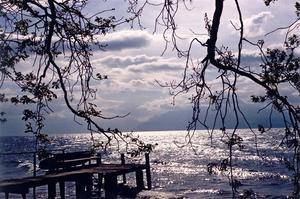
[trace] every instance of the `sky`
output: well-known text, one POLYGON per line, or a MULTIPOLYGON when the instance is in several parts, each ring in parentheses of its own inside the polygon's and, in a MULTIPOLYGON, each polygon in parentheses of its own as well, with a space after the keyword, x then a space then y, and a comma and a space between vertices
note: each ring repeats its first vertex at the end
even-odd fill
MULTIPOLYGON (((99 121, 100 125, 106 127, 118 128, 123 131, 170 130, 185 129, 192 115, 192 105, 188 99, 194 93, 190 93, 177 97, 174 102, 168 88, 162 88, 157 82, 162 83, 181 80, 186 60, 178 57, 171 45, 163 55, 165 44, 162 34, 162 29, 158 27, 154 34, 155 19, 160 11, 158 7, 149 6, 144 9, 141 18, 141 22, 144 28, 142 31, 136 24, 132 30, 127 24, 100 38, 102 43, 107 44, 105 51, 94 49, 92 59, 92 65, 96 71, 107 75, 109 78, 92 87, 97 88, 99 94, 94 102, 98 104, 104 114, 109 116, 130 114, 126 118, 110 120, 99 121)), ((281 47, 285 36, 284 31, 278 31, 267 36, 265 34, 279 27, 285 26, 295 20, 294 1, 282 0, 268 7, 264 5, 263 0, 245 0, 240 1, 245 24, 245 37, 254 42, 264 38, 267 47, 281 47)), ((196 36, 204 43, 208 37, 201 35, 206 33, 203 19, 206 12, 211 20, 213 12, 213 4, 211 0, 195 0, 188 4, 188 10, 181 4, 176 20, 178 27, 178 32, 183 39, 178 44, 181 49, 186 49, 192 38, 196 36)), ((50 105, 54 111, 48 115, 44 131, 49 134, 64 133, 85 132, 86 127, 83 121, 81 126, 73 121, 73 116, 67 109, 62 100, 58 100, 50 105)), ((228 46, 235 52, 237 48, 238 35, 231 23, 237 24, 238 17, 233 0, 226 0, 220 30, 218 45, 228 46)), ((263 92, 246 79, 242 79, 239 85, 239 95, 241 104, 253 126, 265 121, 266 112, 258 116, 257 112, 260 107, 250 102, 250 94, 263 92)), ((7 123, 0 123, 0 135, 24 135, 25 123, 20 119, 23 107, 8 103, 0 104, 0 110, 6 112, 7 123)), ((91 0, 84 12, 88 14, 93 13, 105 8, 116 8, 112 13, 118 17, 125 15, 128 6, 127 1, 111 0, 106 2, 91 0)), ((243 61, 250 64, 259 64, 258 51, 251 46, 245 44, 243 61)), ((298 93, 288 89, 283 90, 296 105, 300 102, 298 93)), ((205 48, 194 48, 195 55, 200 61, 205 54, 205 48)), ((11 84, 6 82, 7 85, 2 88, 9 94, 14 94, 15 90, 11 84)), ((274 116, 275 126, 281 126, 280 120, 274 116)), ((30 67, 30 60, 23 65, 30 67)), ((231 122, 229 117, 228 124, 229 128, 231 122)), ((66 64, 63 59, 60 64, 66 64)), ((161 2, 156 0, 152 2, 161 2)))

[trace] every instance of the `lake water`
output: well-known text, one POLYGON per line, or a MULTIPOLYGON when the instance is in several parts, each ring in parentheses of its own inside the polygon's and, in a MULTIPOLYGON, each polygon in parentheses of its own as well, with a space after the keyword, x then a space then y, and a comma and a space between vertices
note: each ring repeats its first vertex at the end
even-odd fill
MULTIPOLYGON (((147 198, 205 198, 231 198, 232 196, 228 178, 228 172, 222 172, 216 169, 213 174, 209 174, 206 166, 210 163, 217 163, 227 157, 228 152, 225 144, 221 140, 219 131, 215 133, 213 143, 209 138, 207 131, 197 131, 194 136, 193 141, 193 150, 190 146, 182 147, 178 147, 175 143, 184 143, 186 139, 186 131, 162 131, 160 132, 137 132, 141 139, 148 143, 158 144, 150 157, 152 176, 153 190, 142 192, 139 196, 147 198)), ((243 139, 244 148, 242 151, 238 150, 234 150, 235 158, 234 156, 233 168, 235 177, 241 181, 240 192, 246 189, 252 189, 256 198, 285 198, 291 193, 293 188, 291 178, 291 173, 286 167, 283 160, 292 156, 286 149, 279 147, 281 136, 280 129, 275 129, 262 135, 257 132, 257 148, 260 154, 257 156, 255 140, 253 134, 248 130, 239 130, 238 133, 243 139)), ((6 179, 32 175, 33 167, 33 161, 32 154, 26 154, 24 155, 4 155, 0 156, 0 179, 6 179)), ((91 148, 90 134, 67 134, 51 136, 53 149, 63 148, 69 151, 78 151, 87 150, 91 148)), ((0 137, 0 149, 2 153, 32 151, 34 148, 34 139, 31 137, 20 136, 16 137, 0 137)), ((107 153, 103 155, 104 161, 119 161, 119 154, 112 149, 108 149, 107 153)), ((66 193, 68 198, 74 198, 75 191, 73 184, 68 184, 66 193)), ((37 189, 37 198, 46 198, 45 187, 41 187, 37 189)), ((12 198, 18 198, 18 195, 12 195, 12 198)), ((43 171, 38 170, 38 174, 42 174, 43 171)), ((4 194, 0 194, 0 198, 4 198, 4 194)), ((129 184, 134 182, 129 180, 129 184)))

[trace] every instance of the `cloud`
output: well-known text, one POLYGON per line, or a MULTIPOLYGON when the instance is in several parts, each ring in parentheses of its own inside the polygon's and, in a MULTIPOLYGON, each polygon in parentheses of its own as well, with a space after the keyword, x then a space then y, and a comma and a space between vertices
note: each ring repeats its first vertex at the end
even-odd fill
POLYGON ((136 65, 144 63, 149 63, 154 62, 158 60, 158 57, 149 57, 145 55, 139 55, 135 56, 130 56, 124 57, 112 56, 106 57, 100 60, 100 62, 111 68, 125 68, 130 65, 136 65))
MULTIPOLYGON (((274 18, 274 16, 271 12, 263 11, 257 14, 253 15, 252 15, 244 20, 244 35, 249 38, 257 37, 262 36, 265 34, 266 34, 266 26, 268 25, 267 23, 269 20, 274 18)), ((240 22, 239 21, 235 19, 231 19, 231 20, 236 28, 239 28, 240 24, 240 22)), ((234 30, 233 34, 237 34, 239 32, 235 30, 234 30)), ((231 24, 230 27, 232 27, 231 24)))
POLYGON ((140 106, 138 108, 146 110, 150 112, 156 112, 164 110, 167 110, 174 106, 172 104, 172 100, 169 96, 169 98, 165 97, 167 98, 153 99, 152 101, 148 101, 143 104, 140 106))
POLYGON ((264 34, 265 34, 264 26, 268 20, 272 19, 274 16, 270 13, 272 12, 260 12, 259 14, 253 15, 249 18, 245 19, 244 23, 245 25, 245 35, 248 37, 256 37, 261 36, 264 34))
POLYGON ((140 122, 145 122, 150 119, 156 116, 169 111, 170 110, 171 110, 175 107, 172 105, 172 101, 171 97, 164 96, 163 98, 151 99, 150 99, 137 107, 137 111, 140 111, 146 113, 138 118, 136 119, 140 122))
POLYGON ((100 63, 112 69, 119 68, 117 69, 123 70, 121 69, 126 69, 130 72, 137 73, 145 73, 160 72, 164 73, 169 72, 176 72, 184 69, 184 64, 177 61, 179 60, 174 58, 168 59, 160 57, 153 57, 145 55, 138 55, 136 56, 128 56, 124 57, 118 56, 114 56, 104 57, 104 58, 93 61, 93 65, 94 64, 100 63))
POLYGON ((127 49, 136 49, 146 47, 150 44, 152 39, 152 35, 145 31, 130 30, 128 31, 121 31, 115 32, 108 34, 104 37, 102 37, 98 39, 100 44, 106 46, 103 50, 110 51, 121 51, 127 49))
POLYGON ((176 110, 181 109, 190 109, 190 100, 188 99, 189 95, 180 95, 175 98, 175 99, 168 93, 163 93, 163 91, 161 91, 160 95, 155 98, 151 98, 147 99, 144 103, 137 106, 136 110, 140 112, 141 112, 145 113, 137 119, 140 122, 146 122, 149 120, 167 112, 176 110))
POLYGON ((114 81, 114 91, 115 91, 122 87, 122 91, 125 88, 131 90, 141 90, 155 89, 155 80, 166 82, 170 82, 179 78, 180 78, 184 68, 184 62, 180 61, 175 58, 166 58, 158 56, 149 56, 141 54, 142 55, 130 56, 108 56, 94 60, 93 60, 92 64, 94 67, 96 72, 102 73, 108 75, 109 79, 103 82, 106 86, 110 86, 114 81))
POLYGON ((132 80, 128 83, 130 84, 135 88, 144 88, 149 86, 149 83, 147 81, 139 80, 132 80))
MULTIPOLYGON (((261 55, 259 50, 250 50, 244 49, 242 52, 241 59, 242 65, 247 66, 255 66, 256 69, 258 69, 257 67, 259 66, 262 61, 261 55)), ((235 54, 237 58, 238 53, 235 53, 235 54)))

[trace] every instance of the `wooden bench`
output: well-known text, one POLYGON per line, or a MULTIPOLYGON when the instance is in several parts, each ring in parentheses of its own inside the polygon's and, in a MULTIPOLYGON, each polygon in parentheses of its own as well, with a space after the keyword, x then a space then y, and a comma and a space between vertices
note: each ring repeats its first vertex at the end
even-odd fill
POLYGON ((95 156, 93 152, 89 151, 80 151, 78 152, 65 153, 51 154, 50 157, 44 159, 40 161, 39 166, 40 170, 41 169, 47 170, 47 173, 51 173, 53 172, 69 170, 73 168, 73 169, 80 168, 86 164, 91 165, 96 165, 91 162, 96 159, 96 164, 98 163, 97 162, 101 161, 101 157, 97 156, 95 156))

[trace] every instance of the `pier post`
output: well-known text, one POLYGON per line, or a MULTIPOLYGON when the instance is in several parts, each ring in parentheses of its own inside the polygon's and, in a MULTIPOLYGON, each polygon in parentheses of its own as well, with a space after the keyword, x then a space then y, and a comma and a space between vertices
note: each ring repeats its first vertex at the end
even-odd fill
POLYGON ((148 190, 151 190, 152 188, 151 174, 150 165, 149 153, 146 153, 145 156, 146 172, 147 186, 148 190))
POLYGON ((84 187, 85 189, 83 182, 84 180, 81 178, 79 178, 75 183, 76 194, 76 198, 82 198, 84 194, 84 187))
POLYGON ((26 193, 22 193, 21 196, 22 194, 22 199, 26 199, 26 193))
POLYGON ((92 180, 93 174, 89 174, 87 175, 86 176, 86 191, 88 195, 91 195, 92 190, 93 186, 93 178, 92 180))
MULTIPOLYGON (((125 156, 122 152, 121 157, 121 165, 125 165, 125 156)), ((123 180, 123 184, 126 184, 126 175, 124 172, 122 176, 123 180)))
MULTIPOLYGON (((101 191, 103 183, 103 175, 102 173, 98 173, 98 196, 101 197, 101 191)), ((97 154, 96 165, 99 166, 101 165, 101 154, 99 154, 101 153, 97 154)))
POLYGON ((56 196, 56 183, 54 182, 50 182, 48 185, 48 198, 50 199, 54 199, 56 196))
POLYGON ((104 180, 104 186, 105 194, 105 198, 115 198, 115 196, 117 188, 117 175, 115 174, 108 174, 110 175, 105 175, 104 180))
POLYGON ((64 181, 60 181, 59 184, 60 191, 60 195, 61 199, 65 199, 65 182, 64 181))
MULTIPOLYGON (((33 155, 33 176, 36 177, 36 163, 37 165, 36 156, 36 152, 34 152, 33 155)), ((33 187, 33 199, 36 199, 36 189, 37 188, 33 187)))
POLYGON ((143 175, 143 171, 142 169, 138 169, 137 171, 136 169, 136 181, 137 189, 140 190, 144 189, 144 182, 143 175))
POLYGON ((91 196, 92 188, 93 184, 92 179, 93 174, 80 174, 77 178, 75 182, 76 196, 78 198, 89 198, 90 194, 91 196))

